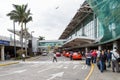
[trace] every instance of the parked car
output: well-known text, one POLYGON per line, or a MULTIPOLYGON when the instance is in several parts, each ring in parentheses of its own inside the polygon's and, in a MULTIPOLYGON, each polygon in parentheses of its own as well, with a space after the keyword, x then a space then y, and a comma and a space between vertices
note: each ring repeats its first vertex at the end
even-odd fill
POLYGON ((66 57, 70 57, 70 53, 68 52, 66 53, 65 54, 66 57))
POLYGON ((42 56, 47 56, 48 53, 45 51, 43 53, 42 51, 42 56))
POLYGON ((79 52, 79 54, 76 52, 74 52, 72 56, 72 59, 75 60, 82 60, 82 56, 79 52))
POLYGON ((60 52, 56 52, 56 56, 59 57, 61 56, 61 53, 60 52))

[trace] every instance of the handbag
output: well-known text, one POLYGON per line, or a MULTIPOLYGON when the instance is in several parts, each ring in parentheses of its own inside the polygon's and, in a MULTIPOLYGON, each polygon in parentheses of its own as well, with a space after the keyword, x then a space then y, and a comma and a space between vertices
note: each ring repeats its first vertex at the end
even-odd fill
POLYGON ((120 58, 115 59, 119 62, 120 62, 120 58))
POLYGON ((114 58, 115 57, 117 62, 120 62, 120 57, 118 58, 116 58, 116 57, 113 53, 114 58))

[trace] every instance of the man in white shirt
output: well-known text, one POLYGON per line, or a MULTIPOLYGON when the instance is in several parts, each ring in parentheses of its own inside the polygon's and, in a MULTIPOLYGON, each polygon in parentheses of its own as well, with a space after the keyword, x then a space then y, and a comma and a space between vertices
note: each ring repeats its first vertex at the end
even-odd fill
POLYGON ((25 54, 22 54, 22 58, 24 62, 25 60, 25 54))
POLYGON ((119 67, 119 61, 118 63, 117 58, 119 58, 120 57, 118 53, 118 50, 116 49, 114 49, 112 53, 112 68, 113 72, 115 72, 115 68, 116 68, 116 72, 120 72, 119 67))

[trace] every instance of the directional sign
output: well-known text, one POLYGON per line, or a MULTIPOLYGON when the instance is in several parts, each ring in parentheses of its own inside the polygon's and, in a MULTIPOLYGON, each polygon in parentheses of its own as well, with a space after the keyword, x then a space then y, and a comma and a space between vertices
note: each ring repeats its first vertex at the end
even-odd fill
POLYGON ((51 80, 55 78, 56 77, 62 77, 64 73, 65 72, 58 72, 60 73, 53 74, 51 75, 53 76, 46 80, 51 80))

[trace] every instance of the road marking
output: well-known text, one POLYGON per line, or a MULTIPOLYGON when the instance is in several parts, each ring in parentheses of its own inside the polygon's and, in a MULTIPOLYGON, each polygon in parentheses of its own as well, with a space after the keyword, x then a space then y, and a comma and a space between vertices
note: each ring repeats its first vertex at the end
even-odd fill
POLYGON ((15 72, 13 73, 21 73, 27 71, 25 68, 24 70, 13 71, 15 72))
POLYGON ((92 63, 90 71, 86 78, 85 79, 85 80, 89 80, 90 77, 93 71, 95 66, 94 67, 94 63, 93 65, 92 63))
POLYGON ((20 70, 12 72, 5 74, 0 75, 1 76, 5 76, 14 74, 19 73, 21 73, 27 71, 25 68, 24 70, 20 70))
POLYGON ((51 80, 57 77, 62 77, 64 73, 65 72, 58 72, 60 73, 53 74, 51 75, 53 76, 46 80, 51 80))
POLYGON ((60 68, 64 66, 62 65, 61 65, 56 68, 60 68))
POLYGON ((87 65, 86 64, 84 69, 87 69, 87 65))
POLYGON ((52 67, 50 68, 44 69, 40 71, 37 72, 40 73, 46 71, 50 69, 52 69, 52 67))
POLYGON ((84 65, 82 65, 82 69, 84 69, 84 65))
POLYGON ((64 67, 64 69, 67 69, 69 67, 64 67))
POLYGON ((82 65, 82 69, 87 69, 87 65, 82 65))
MULTIPOLYGON (((19 63, 26 64, 54 64, 56 63, 54 63, 51 61, 24 61, 26 62, 21 62, 19 63)), ((61 63, 66 64, 79 64, 79 62, 77 61, 58 61, 56 64, 61 64, 61 63)))
POLYGON ((72 68, 75 69, 79 66, 77 65, 76 65, 72 68))

